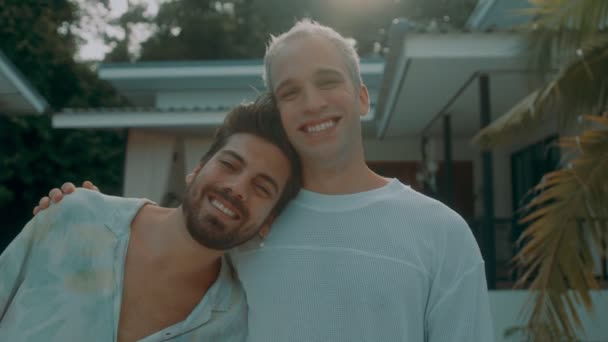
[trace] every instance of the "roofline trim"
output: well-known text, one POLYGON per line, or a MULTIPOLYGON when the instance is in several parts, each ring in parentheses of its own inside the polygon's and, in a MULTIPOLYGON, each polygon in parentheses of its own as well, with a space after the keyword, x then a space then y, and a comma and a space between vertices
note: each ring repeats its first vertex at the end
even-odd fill
POLYGON ((35 110, 37 114, 43 114, 49 110, 49 106, 45 99, 43 98, 29 82, 6 56, 1 50, 0 53, 0 73, 4 74, 14 86, 17 90, 35 110))

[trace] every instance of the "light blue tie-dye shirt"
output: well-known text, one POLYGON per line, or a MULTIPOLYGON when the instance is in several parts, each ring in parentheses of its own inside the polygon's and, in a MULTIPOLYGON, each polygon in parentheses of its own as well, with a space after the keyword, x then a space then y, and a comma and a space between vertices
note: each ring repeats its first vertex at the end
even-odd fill
MULTIPOLYGON (((124 264, 130 235, 130 224, 139 209, 149 201, 142 199, 127 199, 109 196, 86 190, 80 189, 60 202, 33 218, 0 256, 0 341, 18 342, 23 341, 116 341, 122 293, 124 264)), ((230 266, 223 260, 219 277, 190 315, 183 321, 150 335, 140 341, 244 341, 247 334, 247 307, 244 292, 233 276, 230 266)))

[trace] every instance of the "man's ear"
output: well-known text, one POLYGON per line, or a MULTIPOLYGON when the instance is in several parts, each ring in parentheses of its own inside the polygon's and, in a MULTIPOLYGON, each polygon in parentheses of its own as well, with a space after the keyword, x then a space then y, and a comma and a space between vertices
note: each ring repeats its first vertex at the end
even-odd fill
POLYGON ((369 93, 367 87, 363 84, 362 84, 359 91, 358 100, 361 109, 360 116, 364 116, 369 113, 370 108, 369 103, 369 93))
POLYGON ((276 217, 276 215, 274 214, 270 214, 263 224, 262 227, 258 233, 258 236, 263 239, 269 234, 271 227, 271 226, 274 221, 276 217))
POLYGON ((198 164, 185 178, 186 184, 189 185, 192 181, 196 175, 200 170, 202 166, 200 165, 202 164, 198 164))

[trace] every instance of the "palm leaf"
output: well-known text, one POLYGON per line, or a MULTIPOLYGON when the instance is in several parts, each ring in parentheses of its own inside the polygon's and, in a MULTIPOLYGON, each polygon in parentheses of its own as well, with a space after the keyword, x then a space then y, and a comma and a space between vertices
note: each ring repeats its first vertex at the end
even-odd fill
POLYGON ((578 117, 578 113, 585 112, 597 112, 606 107, 608 103, 608 74, 608 43, 600 47, 588 52, 582 57, 570 63, 561 71, 557 75, 554 80, 531 94, 494 122, 477 133, 472 139, 473 143, 487 149, 512 141, 513 137, 523 129, 532 129, 544 123, 544 119, 549 115, 555 115, 560 129, 571 125, 578 117))
POLYGON ((539 185, 541 201, 533 201, 526 207, 531 211, 521 220, 531 224, 522 235, 521 240, 528 241, 513 260, 522 270, 517 286, 528 284, 533 279, 530 287, 532 299, 528 302, 529 321, 525 331, 529 339, 534 341, 570 339, 575 339, 577 330, 582 328, 578 304, 589 310, 592 304, 590 290, 600 287, 593 274, 594 264, 590 249, 602 247, 608 235, 608 208, 608 190, 605 183, 608 175, 608 118, 587 117, 587 121, 595 124, 578 137, 576 144, 572 145, 572 139, 565 138, 560 141, 570 149, 577 149, 578 155, 564 168, 546 175, 543 186, 539 185), (538 203, 551 203, 540 207, 538 203))
POLYGON ((560 128, 566 127, 582 112, 596 113, 605 110, 608 100, 608 61, 608 0, 531 0, 533 7, 526 10, 526 14, 536 18, 527 28, 528 43, 525 50, 529 53, 531 69, 537 70, 535 77, 543 80, 550 76, 550 81, 521 102, 491 125, 480 131, 473 139, 473 143, 485 148, 490 148, 510 141, 523 128, 530 129, 542 124, 545 117, 551 115, 556 118, 560 128))

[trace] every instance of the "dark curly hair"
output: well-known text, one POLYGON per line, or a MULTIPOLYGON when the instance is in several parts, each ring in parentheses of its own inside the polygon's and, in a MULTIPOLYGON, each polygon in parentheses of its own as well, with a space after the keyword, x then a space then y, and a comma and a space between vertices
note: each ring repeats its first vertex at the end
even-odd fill
POLYGON ((230 111, 225 118, 223 124, 219 127, 215 133, 213 142, 211 146, 201 159, 200 163, 203 165, 209 160, 221 149, 225 146, 232 135, 240 133, 247 133, 257 136, 278 147, 289 161, 291 168, 291 174, 283 191, 277 203, 273 209, 274 214, 279 215, 290 200, 296 196, 302 185, 302 170, 300 158, 290 142, 284 130, 278 110, 271 93, 263 93, 253 102, 239 105, 230 111))

